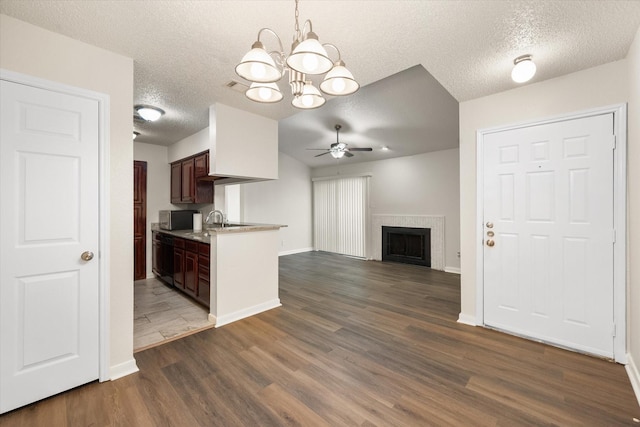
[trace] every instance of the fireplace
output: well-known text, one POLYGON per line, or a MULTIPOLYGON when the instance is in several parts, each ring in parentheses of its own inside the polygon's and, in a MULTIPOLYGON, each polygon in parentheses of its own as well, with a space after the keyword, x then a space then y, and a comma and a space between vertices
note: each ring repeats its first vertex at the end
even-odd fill
POLYGON ((424 266, 431 267, 431 230, 427 228, 399 227, 382 226, 382 260, 396 262, 420 265, 424 266))

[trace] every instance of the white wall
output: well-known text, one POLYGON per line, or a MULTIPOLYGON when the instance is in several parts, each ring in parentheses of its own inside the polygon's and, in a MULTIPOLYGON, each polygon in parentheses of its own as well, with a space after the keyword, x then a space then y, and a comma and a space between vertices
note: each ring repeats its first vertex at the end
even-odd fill
POLYGON ((348 160, 335 166, 312 169, 312 177, 318 177, 355 174, 369 172, 373 173, 370 183, 370 200, 371 214, 426 215, 445 215, 445 268, 455 271, 461 266, 457 256, 460 246, 459 167, 459 149, 446 150, 380 161, 349 164, 348 160))
POLYGON ((134 142, 134 160, 144 161, 147 162, 147 225, 146 248, 146 274, 148 278, 153 277, 152 268, 152 243, 151 224, 159 221, 158 214, 159 210, 167 210, 176 209, 176 206, 170 203, 170 176, 171 172, 168 160, 168 147, 137 142, 134 142))
MULTIPOLYGON (((287 226, 279 230, 279 254, 289 254, 312 249, 312 186, 309 166, 283 153, 279 153, 279 180, 242 184, 240 190, 242 218, 244 222, 255 223, 281 224, 287 226)), ((218 192, 220 187, 215 187, 218 192)))
POLYGON ((208 127, 173 144, 168 147, 167 156, 167 162, 170 163, 183 159, 210 149, 211 145, 209 135, 209 129, 208 127))
MULTIPOLYGON (((460 194, 462 270, 461 283, 461 318, 475 319, 476 297, 476 252, 482 248, 477 240, 476 227, 476 130, 563 114, 625 102, 628 100, 628 72, 626 60, 622 60, 541 82, 528 85, 493 95, 460 103, 460 194)), ((630 116, 629 123, 634 120, 630 116)))
POLYGON ((109 137, 110 149, 108 154, 110 179, 109 183, 110 201, 109 235, 110 277, 109 289, 110 297, 110 362, 112 378, 136 370, 133 355, 133 154, 132 140, 133 60, 46 30, 4 15, 0 15, 0 68, 110 95, 109 137))
POLYGON ((277 121, 221 104, 215 104, 210 107, 210 115, 209 127, 211 147, 210 175, 267 179, 278 179, 278 125, 277 121))
MULTIPOLYGON (((640 28, 627 56, 629 79, 628 127, 628 227, 628 280, 630 292, 629 303, 629 323, 628 328, 630 361, 636 368, 640 362, 640 227, 640 28)), ((634 373, 636 396, 640 397, 640 379, 637 369, 634 373)))

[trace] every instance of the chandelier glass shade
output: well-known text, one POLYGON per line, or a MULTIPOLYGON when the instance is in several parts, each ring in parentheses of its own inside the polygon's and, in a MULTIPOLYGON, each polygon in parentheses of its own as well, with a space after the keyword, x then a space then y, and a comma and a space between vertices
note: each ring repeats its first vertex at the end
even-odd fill
POLYGON ((302 109, 312 109, 317 108, 323 105, 326 101, 318 89, 313 85, 311 81, 307 81, 304 85, 302 92, 299 96, 294 96, 292 103, 293 106, 302 109))
POLYGON ((278 87, 275 83, 265 83, 253 82, 250 87, 244 94, 250 99, 257 102, 268 103, 274 103, 282 100, 283 96, 278 87))
POLYGON ((353 93, 359 89, 359 84, 356 82, 351 73, 344 65, 343 61, 337 61, 334 65, 332 69, 328 72, 323 81, 320 85, 320 89, 325 93, 332 95, 341 95, 353 93))
POLYGON ((264 28, 259 31, 257 40, 235 69, 236 73, 242 78, 251 82, 250 88, 244 94, 251 100, 264 103, 273 103, 281 100, 283 95, 276 83, 288 72, 291 91, 293 96, 292 105, 297 108, 306 109, 318 108, 326 102, 320 90, 328 95, 339 96, 352 94, 359 89, 359 85, 346 67, 336 46, 331 44, 321 44, 317 36, 312 30, 311 20, 307 20, 300 31, 298 19, 298 0, 295 0, 295 34, 290 54, 286 55, 280 38, 272 29, 264 28), (264 32, 270 33, 277 39, 279 50, 268 52, 260 39, 264 32), (317 89, 309 76, 318 76, 327 73, 317 89), (326 47, 330 47, 337 52, 338 58, 334 62, 328 55, 326 47))

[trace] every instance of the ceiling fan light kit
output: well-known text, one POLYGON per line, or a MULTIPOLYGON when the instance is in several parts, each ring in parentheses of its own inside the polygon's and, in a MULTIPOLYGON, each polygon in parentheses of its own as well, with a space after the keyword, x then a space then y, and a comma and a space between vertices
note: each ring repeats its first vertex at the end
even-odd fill
MULTIPOLYGON (((336 133, 336 142, 331 144, 329 149, 328 149, 323 153, 319 154, 313 157, 318 157, 322 156, 326 154, 331 154, 332 158, 339 159, 343 157, 353 157, 352 151, 372 151, 373 149, 369 147, 365 148, 353 148, 349 149, 346 143, 339 141, 339 132, 342 126, 336 123, 335 127, 336 133)), ((309 149, 306 150, 326 150, 324 149, 309 149)))
POLYGON ((312 29, 311 20, 306 20, 301 31, 299 24, 298 0, 295 0, 295 32, 290 54, 286 56, 280 37, 270 28, 262 28, 258 33, 258 39, 249 51, 235 68, 236 73, 244 79, 253 82, 245 94, 250 100, 265 103, 279 102, 283 96, 276 83, 288 72, 291 91, 293 96, 292 105, 297 108, 304 109, 318 108, 326 102, 320 90, 328 95, 339 96, 349 95, 357 91, 359 87, 352 74, 345 66, 338 48, 332 44, 321 44, 316 33, 312 29), (277 39, 279 50, 268 52, 260 39, 264 31, 270 33, 277 39), (307 76, 326 74, 318 90, 307 76), (334 49, 338 56, 337 62, 332 61, 327 52, 326 47, 334 49), (261 83, 272 83, 275 87, 253 86, 261 83))

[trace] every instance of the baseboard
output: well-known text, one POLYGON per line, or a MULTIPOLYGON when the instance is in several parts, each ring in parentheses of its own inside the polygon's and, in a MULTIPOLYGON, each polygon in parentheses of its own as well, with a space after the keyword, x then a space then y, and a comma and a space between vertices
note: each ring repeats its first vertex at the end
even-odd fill
POLYGON ((147 279, 152 279, 156 277, 153 273, 151 273, 147 275, 146 278, 147 279))
POLYGON ((310 252, 314 250, 312 247, 307 247, 309 248, 293 249, 295 250, 282 251, 278 253, 278 256, 284 256, 289 255, 306 252, 310 252))
POLYGON ((637 366, 634 361, 632 355, 628 353, 627 356, 627 363, 625 367, 637 400, 640 405, 640 373, 637 366))
POLYGON ((221 316, 217 317, 210 315, 210 320, 215 320, 215 327, 217 328, 244 318, 249 317, 268 310, 281 306, 279 298, 277 298, 270 301, 250 307, 231 313, 221 316))
POLYGON ((134 358, 133 358, 128 361, 110 367, 110 380, 116 380, 123 377, 134 373, 139 371, 136 362, 134 358))
POLYGON ((475 321, 475 317, 466 314, 460 313, 457 322, 460 323, 472 326, 477 326, 475 321))
POLYGON ((461 269, 457 267, 449 267, 445 266, 444 271, 450 273, 459 274, 460 276, 461 272, 461 269))

